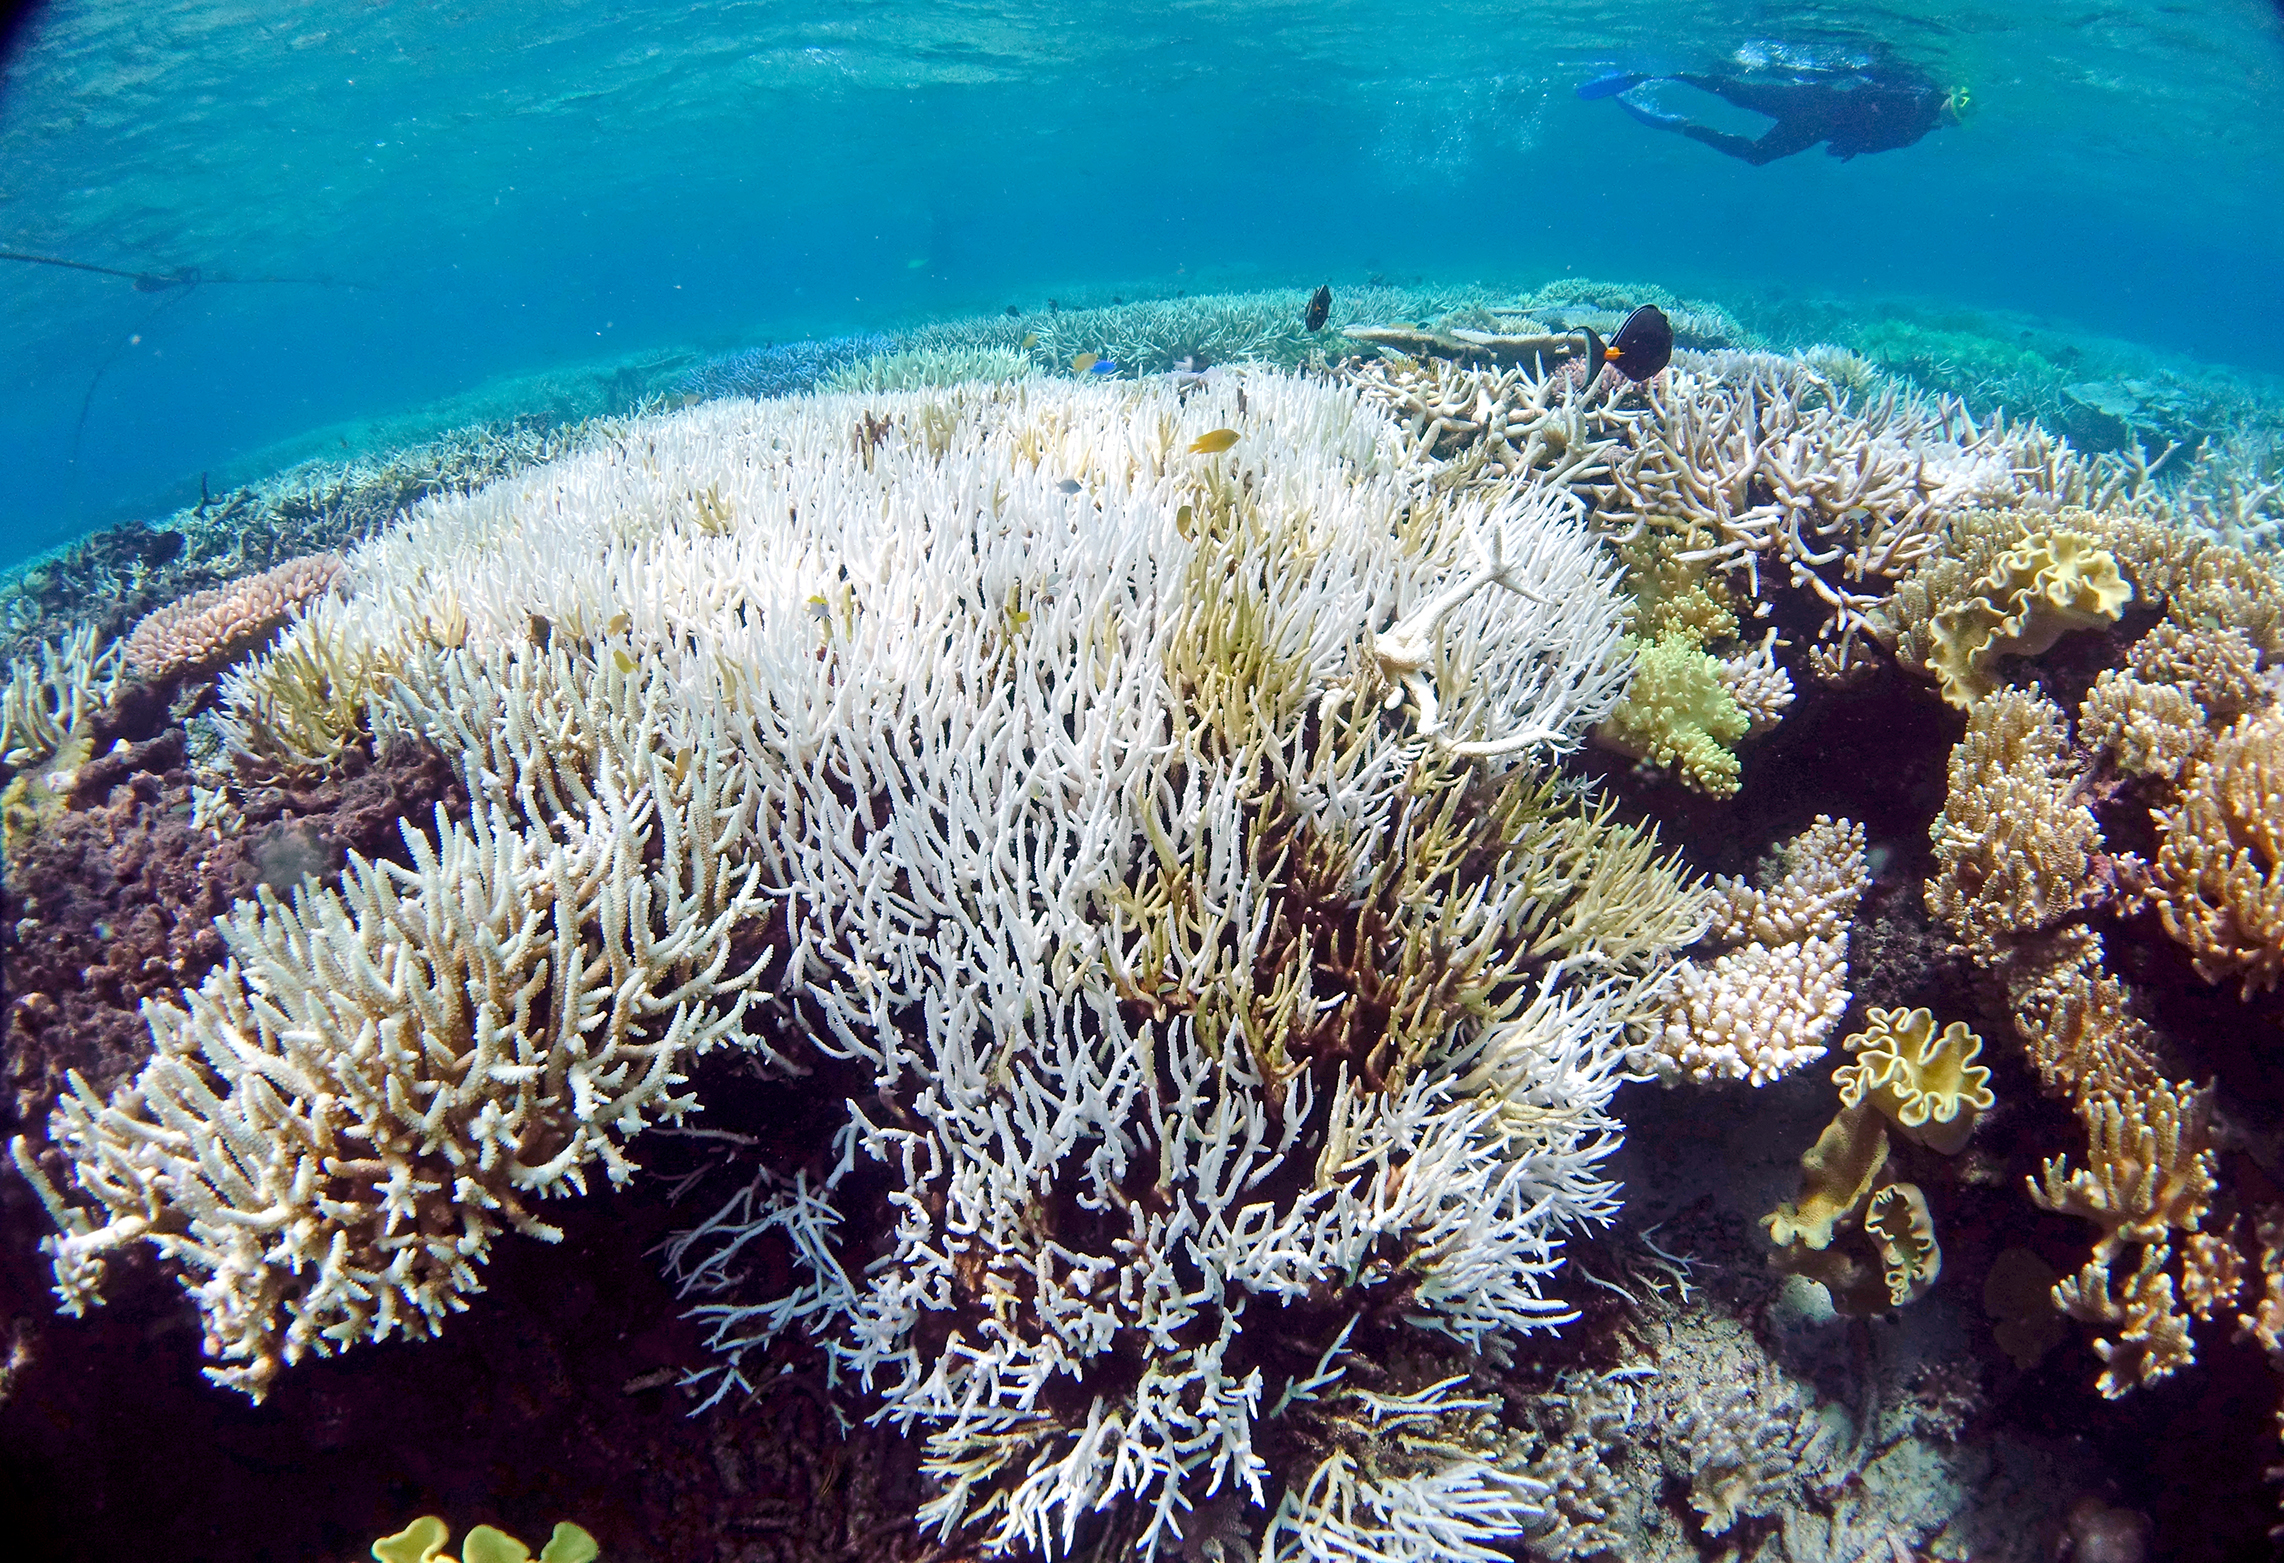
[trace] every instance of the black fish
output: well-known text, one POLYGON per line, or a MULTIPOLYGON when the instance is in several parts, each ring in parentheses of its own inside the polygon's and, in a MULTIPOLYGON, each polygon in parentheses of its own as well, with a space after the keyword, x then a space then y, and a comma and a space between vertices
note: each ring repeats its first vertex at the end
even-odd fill
POLYGON ((1311 334, 1321 330, 1327 322, 1332 298, 1329 284, 1321 285, 1311 297, 1304 312, 1304 326, 1311 334))
POLYGON ((1674 341, 1672 326, 1667 316, 1657 306, 1645 304, 1632 311, 1608 345, 1590 328, 1585 329, 1589 347, 1588 375, 1596 374, 1604 363, 1612 364, 1628 379, 1641 383, 1665 368, 1670 360, 1674 341))

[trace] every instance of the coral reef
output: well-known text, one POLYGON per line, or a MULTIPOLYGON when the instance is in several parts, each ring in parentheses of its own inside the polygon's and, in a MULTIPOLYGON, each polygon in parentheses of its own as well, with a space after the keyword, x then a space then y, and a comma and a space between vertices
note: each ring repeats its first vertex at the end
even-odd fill
POLYGON ((1735 794, 1741 783, 1741 763, 1733 747, 1753 730, 1754 721, 1734 696, 1727 668, 1680 635, 1639 646, 1634 677, 1623 699, 1596 733, 1598 742, 1657 767, 1674 766, 1685 785, 1717 797, 1735 794))
POLYGON ((1032 360, 1017 350, 998 347, 913 349, 875 355, 833 371, 818 382, 819 389, 836 394, 911 390, 955 385, 969 381, 1006 382, 1037 373, 1032 360))
MULTIPOLYGON (((1512 1532, 1529 1507, 1497 1473, 1455 1451, 1353 1467, 1338 1453, 1343 1419, 1392 1415, 1331 1345, 1272 1417, 1256 1400, 1285 1350, 1240 1320, 1273 1306, 1293 1333, 1416 1332, 1487 1350, 1565 1316, 1542 1292, 1565 1227, 1604 1214, 1605 1101, 1673 946, 1697 932, 1697 900, 1644 836, 1565 803, 1530 766, 1607 713, 1627 675, 1613 575, 1557 494, 1407 503, 1390 430, 1338 390, 1257 374, 1212 393, 1075 385, 700 408, 651 426, 642 463, 603 453, 475 503, 432 509, 350 560, 347 602, 288 633, 394 669, 366 722, 455 753, 476 813, 408 844, 411 868, 354 862, 341 887, 240 907, 220 924, 233 961, 153 1018, 159 1056, 108 1102, 77 1086, 52 1126, 93 1213, 51 1187, 58 1283, 84 1300, 120 1245, 150 1239, 184 1267, 206 1312, 217 1378, 262 1393, 286 1362, 399 1330, 428 1334, 468 1288, 495 1231, 545 1229, 532 1206, 595 1162, 623 1177, 625 1138, 688 1109, 683 1057, 734 1040, 779 1074, 837 1059, 868 1073, 831 1160, 679 1250, 702 1295, 730 1283, 715 1245, 784 1230, 805 1258, 788 1296, 719 1307, 728 1388, 771 1328, 799 1319, 927 1443, 928 1525, 1056 1550, 1112 1495, 1147 1553, 1213 1483, 1236 1481, 1277 1536, 1376 1511, 1393 1547, 1512 1532), (894 1245, 858 1279, 840 1268, 831 1202, 857 1166, 892 1194, 894 1245), (753 996, 801 993, 800 1044, 782 1055, 741 1025, 753 996), (1184 454, 1207 427, 1244 427, 1243 466, 1184 454), (736 453, 774 438, 799 454, 792 467, 745 464, 736 453), (227 1164, 188 1160, 176 1135, 236 1146, 227 1164), (437 636, 434 585, 456 581, 452 635, 437 636), (1180 1283, 1176 1266, 1217 1276, 1218 1297, 1180 1283), (1134 1374, 1123 1341, 1158 1340, 1134 1374)), ((1428 1424, 1469 1411, 1430 1381, 1401 1391, 1428 1424)))
POLYGON ((1801 1159, 1800 1194, 1763 1219, 1777 1268, 1823 1285, 1840 1312, 1859 1316, 1904 1306, 1923 1297, 1941 1273, 1942 1256, 1926 1191, 1904 1177, 1910 1168, 1909 1146, 1895 1146, 1887 1136, 1891 1126, 1909 1142, 1948 1157, 1962 1152, 1980 1114, 1994 1106, 1989 1067, 1974 1064, 1981 1040, 1955 1021, 1938 1037, 1930 1011, 1872 1008, 1866 1030, 1847 1037, 1843 1046, 1858 1059, 1833 1072, 1842 1107, 1801 1159))
POLYGON ((116 643, 103 647, 93 626, 82 625, 58 641, 42 644, 34 656, 16 658, 0 701, 0 764, 20 768, 50 759, 90 730, 91 721, 113 698, 122 672, 122 647, 116 643))
MULTIPOLYGON (((1314 335, 1294 293, 1017 313, 748 363, 778 394, 745 401, 719 361, 655 414, 494 452, 518 483, 428 501, 360 547, 270 649, 188 657, 176 700, 120 677, 131 616, 276 560, 274 537, 372 529, 384 482, 288 514, 250 488, 162 527, 119 530, 9 600, 20 652, 0 722, 7 785, 15 1231, 39 1222, 64 1300, 117 1306, 69 1324, 10 1319, 9 1393, 69 1394, 182 1283, 203 1314, 208 1373, 326 1427, 385 1426, 429 1359, 545 1381, 513 1312, 576 1291, 617 1211, 664 1251, 684 1304, 638 1303, 647 1359, 609 1380, 661 1412, 677 1377, 708 1415, 670 1447, 686 1555, 1598 1556, 1806 1563, 2198 1545, 2158 1476, 2070 1517, 2100 1473, 2023 1425, 2116 1427, 2096 1398, 2181 1379, 2233 1324, 2284 1367, 2284 1218, 2272 1206, 2277 982, 2273 660, 2284 651, 2284 593, 2263 561, 2279 479, 2258 433, 2167 456, 2099 364, 2066 371, 2066 424, 2011 421, 1902 385, 1870 349, 1759 353, 1732 317, 1663 297, 1684 351, 1648 385, 1571 374, 1568 336, 1652 295, 1580 283, 1517 297, 1344 289, 1314 335), (1611 1226, 1620 1176, 1714 1266, 1611 1226), (1851 987, 1866 997, 1825 1103, 1796 1075, 1850 1019, 1851 987), (2100 416, 2132 424, 2107 455, 2055 435, 2100 416), (92 581, 117 600, 72 629, 57 602, 92 581), (1056 374, 1082 349, 1119 358, 1118 379, 1056 374), (846 1460, 894 1472, 878 1500, 851 1492, 846 1460), (1688 784, 1580 748, 1593 732, 1688 784), (1618 1092, 1645 1078, 1775 1089, 1618 1092), (854 394, 785 395, 838 368, 854 394)), ((464 1489, 375 1508, 365 1537, 421 1508, 470 1513, 464 1489)), ((621 1517, 608 1549, 638 1562, 670 1549, 621 1517)), ((527 1534, 557 1502, 494 1512, 527 1534)))
POLYGON ((1090 351, 1119 364, 1122 374, 1157 375, 1185 366, 1194 369, 1250 362, 1289 368, 1342 356, 1356 349, 1342 333, 1347 324, 1446 309, 1475 297, 1471 294, 1417 292, 1369 286, 1336 289, 1327 324, 1315 334, 1303 322, 1310 295, 1306 288, 1165 298, 926 327, 905 336, 899 344, 906 349, 1000 347, 1029 353, 1044 370, 1065 370, 1074 356, 1090 351))
POLYGON ((2195 969, 2209 982, 2239 981, 2244 998, 2275 987, 2284 969, 2284 717, 2266 710, 2242 717, 2211 742, 2209 753, 2192 761, 2181 782, 2177 804, 2153 811, 2161 845, 2139 877, 2168 934, 2189 949, 2195 969))
POLYGON ((2000 656, 2034 656, 2048 649, 2066 631, 2115 623, 2132 598, 2132 589, 2119 575, 2115 559, 2082 535, 2059 531, 2035 533, 1997 559, 1990 573, 1975 583, 1970 595, 1940 610, 1928 624, 1932 645, 1924 660, 1951 704, 1965 710, 1995 687, 1993 665, 2000 656))
POLYGON ((2100 895, 2096 867, 2102 839, 2092 813, 2078 797, 2066 722, 2058 705, 2033 692, 2005 689, 1976 703, 1969 712, 1967 733, 1951 753, 1949 787, 1943 810, 1930 828, 1938 867, 1926 889, 1927 909, 1952 929, 1965 951, 1980 965, 1998 964, 2021 937, 2054 926, 2100 895))
POLYGON ((424 497, 467 492, 608 437, 620 426, 606 417, 569 421, 529 415, 461 427, 388 449, 343 460, 311 460, 186 506, 157 523, 130 523, 93 534, 54 553, 11 568, 0 590, 0 633, 12 658, 85 625, 106 640, 166 604, 297 557, 334 551, 375 532, 424 497))
POLYGON ((713 739, 693 734, 702 749, 674 775, 636 742, 599 758, 577 816, 556 815, 553 838, 525 836, 497 802, 460 825, 438 812, 435 846, 408 831, 411 868, 354 858, 340 889, 299 890, 289 908, 268 889, 217 922, 228 960, 183 1000, 146 1005, 157 1053, 108 1103, 76 1074, 49 1130, 101 1217, 65 1203, 17 1139, 12 1151, 62 1228, 52 1243, 59 1297, 74 1312, 97 1300, 110 1253, 144 1239, 183 1265, 205 1315, 212 1376, 260 1398, 281 1366, 363 1340, 432 1333, 478 1284, 474 1269, 499 1229, 554 1236, 528 1202, 585 1188, 585 1165, 598 1160, 616 1183, 632 1172, 619 1146, 654 1117, 677 1121, 693 1102, 677 1092, 686 1057, 743 1034, 739 1024, 759 962, 727 976, 728 931, 756 915, 758 868, 734 882, 715 865, 749 839, 757 799, 725 782, 713 739), (665 850, 645 866, 652 833, 665 850))
POLYGON ((683 377, 673 399, 737 396, 759 398, 793 395, 814 389, 828 376, 848 366, 896 350, 889 337, 871 334, 771 344, 709 359, 683 377))

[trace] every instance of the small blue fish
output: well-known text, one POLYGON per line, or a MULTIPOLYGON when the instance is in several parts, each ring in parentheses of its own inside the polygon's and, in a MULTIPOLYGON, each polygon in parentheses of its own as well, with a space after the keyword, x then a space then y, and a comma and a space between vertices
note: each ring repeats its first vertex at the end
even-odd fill
POLYGON ((1107 359, 1099 359, 1090 366, 1088 372, 1093 374, 1106 376, 1116 374, 1120 367, 1116 361, 1107 359))

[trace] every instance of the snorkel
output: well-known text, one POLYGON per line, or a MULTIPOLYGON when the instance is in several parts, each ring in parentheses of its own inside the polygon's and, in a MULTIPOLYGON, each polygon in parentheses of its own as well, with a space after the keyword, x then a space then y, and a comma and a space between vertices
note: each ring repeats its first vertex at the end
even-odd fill
POLYGON ((1962 125, 1975 106, 1969 88, 1963 83, 1948 88, 1939 112, 1943 122, 1953 125, 1962 125))

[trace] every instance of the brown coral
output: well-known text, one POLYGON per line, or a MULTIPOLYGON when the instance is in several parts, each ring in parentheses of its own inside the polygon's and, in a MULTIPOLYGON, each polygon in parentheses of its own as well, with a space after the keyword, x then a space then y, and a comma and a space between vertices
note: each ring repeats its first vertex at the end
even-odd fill
POLYGON ((2211 984, 2239 978, 2244 998, 2273 988, 2284 971, 2284 716, 2262 714, 2241 718, 2215 741, 2211 753, 2188 771, 2177 806, 2154 811, 2162 843, 2154 861, 2141 869, 2142 880, 2168 934, 2189 949, 2195 969, 2211 984))
POLYGON ((2105 1367, 2096 1386, 2109 1399, 2158 1381, 2196 1360, 2187 1315, 2179 1311, 2170 1266, 2175 1235, 2187 1237, 2183 1290, 2193 1310, 2206 1317, 2219 1304, 2223 1287, 2233 1296, 2234 1255, 2220 1256, 2226 1240, 2198 1236, 2217 1187, 2217 1154, 2210 1144, 2211 1091, 2160 1081, 2146 1090, 2100 1094, 2080 1109, 2089 1129, 2088 1166, 2072 1174, 2061 1157, 2047 1159, 2041 1179, 2028 1180, 2031 1199, 2043 1208, 2081 1216, 2102 1228, 2091 1256, 2078 1273, 2057 1284, 2052 1296, 2063 1313, 2115 1333, 2092 1342, 2105 1367), (2113 1293, 2112 1273, 2119 1255, 2135 1244, 2142 1249, 2133 1274, 2113 1293))
POLYGON ((2120 670, 2104 670, 2080 706, 2080 735, 2090 748, 2108 753, 2119 771, 2128 776, 2175 780, 2185 766, 2201 756, 2211 744, 2205 709, 2183 685, 2167 682, 2148 682, 2120 670))
POLYGON ((270 570, 216 590, 199 593, 149 614, 126 640, 126 661, 135 674, 155 682, 209 675, 262 644, 299 609, 330 588, 342 567, 338 555, 320 554, 289 560, 270 570))
POLYGON ((2149 1026, 2130 1013, 2125 985, 2106 971, 2102 936, 2082 927, 2066 930, 2033 960, 2017 958, 2009 972, 2009 999, 2016 1025, 2044 1092, 2084 1103, 2100 1092, 2151 1086, 2160 1078, 2149 1026))
POLYGON ((1977 703, 1969 715, 1967 732, 1950 755, 1948 798, 1930 830, 1938 867, 1925 889, 1928 911, 1951 928, 1966 953, 1980 965, 1996 964, 2018 936, 2059 923, 2088 902, 2095 890, 2094 864, 2102 843, 2094 817, 2078 798, 2061 709, 2036 692, 2007 689, 1977 703))

